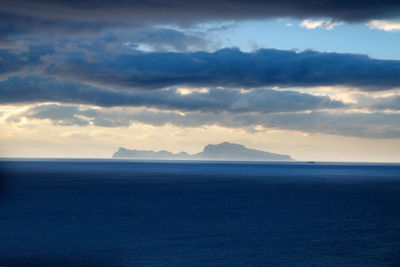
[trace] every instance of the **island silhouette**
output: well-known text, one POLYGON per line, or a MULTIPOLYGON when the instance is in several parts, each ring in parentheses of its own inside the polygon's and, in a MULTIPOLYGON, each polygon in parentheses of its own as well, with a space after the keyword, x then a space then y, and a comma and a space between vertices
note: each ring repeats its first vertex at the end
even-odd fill
POLYGON ((175 153, 163 150, 159 151, 145 150, 130 150, 122 147, 112 155, 112 158, 120 159, 124 158, 129 159, 142 159, 173 160, 205 160, 238 161, 292 161, 293 159, 288 155, 282 155, 254 149, 249 149, 242 145, 226 142, 214 145, 210 144, 205 146, 202 152, 194 154, 189 154, 185 152, 175 153))

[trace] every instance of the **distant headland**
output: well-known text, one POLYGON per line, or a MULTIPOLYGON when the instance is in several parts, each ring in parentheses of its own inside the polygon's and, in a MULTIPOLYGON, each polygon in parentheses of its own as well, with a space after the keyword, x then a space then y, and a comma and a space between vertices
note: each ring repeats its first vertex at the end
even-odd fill
POLYGON ((113 154, 112 158, 141 159, 175 160, 209 160, 242 161, 294 161, 289 155, 284 155, 267 152, 254 149, 249 149, 242 145, 226 142, 214 145, 210 144, 204 147, 202 152, 195 154, 189 154, 185 152, 175 153, 163 150, 157 152, 150 150, 131 150, 120 147, 118 151, 113 154))

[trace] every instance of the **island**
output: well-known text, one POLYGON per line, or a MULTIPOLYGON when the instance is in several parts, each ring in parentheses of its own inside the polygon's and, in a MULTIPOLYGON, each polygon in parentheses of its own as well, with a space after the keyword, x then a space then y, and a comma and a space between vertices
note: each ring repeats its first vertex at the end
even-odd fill
POLYGON ((210 144, 204 147, 202 152, 194 154, 189 154, 185 152, 175 153, 163 150, 159 151, 145 150, 130 150, 122 147, 112 155, 112 158, 119 159, 133 159, 156 160, 208 160, 231 161, 294 161, 289 155, 284 155, 267 152, 254 149, 249 149, 242 145, 226 142, 214 145, 210 144))

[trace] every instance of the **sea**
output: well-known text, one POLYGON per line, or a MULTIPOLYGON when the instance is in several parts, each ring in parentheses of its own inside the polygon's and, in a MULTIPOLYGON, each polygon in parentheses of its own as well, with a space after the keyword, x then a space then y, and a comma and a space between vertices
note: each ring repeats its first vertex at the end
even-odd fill
POLYGON ((49 159, 1 159, 0 166, 0 266, 261 266, 400 266, 400 164, 295 162, 283 163, 249 162, 131 161, 127 160, 49 159))

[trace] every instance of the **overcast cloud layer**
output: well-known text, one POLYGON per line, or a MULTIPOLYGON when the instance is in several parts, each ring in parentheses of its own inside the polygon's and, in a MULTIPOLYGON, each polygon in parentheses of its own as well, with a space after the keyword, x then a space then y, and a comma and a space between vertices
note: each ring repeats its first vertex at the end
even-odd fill
POLYGON ((259 112, 266 113, 338 108, 344 107, 344 104, 324 96, 318 96, 292 91, 280 91, 269 89, 259 89, 243 92, 236 90, 211 89, 206 92, 194 92, 184 95, 175 89, 148 91, 109 90, 80 83, 49 78, 42 78, 34 76, 24 77, 14 76, 0 83, 0 104, 48 102, 75 103, 94 105, 103 107, 122 106, 136 107, 141 106, 163 109, 186 111, 217 112, 226 111, 235 113, 244 112, 259 112))
POLYGON ((35 1, 25 0, 0 0, 0 47, 5 46, 12 47, 12 42, 17 38, 55 38, 77 36, 84 36, 97 34, 105 30, 114 30, 119 28, 132 29, 140 29, 151 26, 160 25, 176 25, 182 28, 187 28, 199 22, 217 22, 229 20, 234 21, 256 19, 264 19, 282 17, 288 17, 305 19, 322 17, 332 21, 328 24, 335 25, 342 22, 362 22, 371 20, 390 19, 400 16, 400 2, 395 0, 378 1, 372 0, 323 0, 319 1, 309 0, 304 1, 290 0, 273 1, 245 0, 192 1, 180 0, 165 1, 157 0, 132 1, 126 0, 106 1, 108 0, 90 1, 46 0, 35 1))
POLYGON ((27 74, 32 73, 58 77, 64 79, 92 83, 102 86, 118 88, 145 89, 158 89, 173 86, 206 87, 226 87, 247 89, 268 86, 289 87, 340 86, 356 87, 366 91, 375 91, 400 88, 400 60, 376 60, 363 55, 351 54, 325 53, 311 51, 299 52, 270 49, 260 49, 254 53, 248 53, 235 49, 222 49, 212 53, 206 52, 154 52, 150 53, 136 52, 132 54, 104 53, 87 54, 80 52, 59 51, 52 46, 31 46, 28 52, 15 53, 15 51, 0 50, 0 76, 13 75, 18 73, 27 74))
POLYGON ((90 62, 86 58, 78 57, 56 57, 48 62, 51 66, 46 70, 46 74, 83 81, 93 82, 105 85, 115 85, 145 89, 154 89, 172 86, 219 86, 239 88, 252 88, 266 86, 288 87, 297 86, 311 87, 316 86, 334 86, 339 85, 360 87, 366 90, 382 90, 400 87, 400 61, 372 59, 366 56, 349 54, 323 53, 311 51, 299 52, 270 49, 261 49, 254 53, 246 53, 236 49, 223 49, 212 53, 203 52, 187 53, 143 53, 132 55, 126 55, 104 56, 90 62))
POLYGON ((353 0, 349 1, 339 0, 323 0, 319 1, 307 0, 303 1, 289 0, 274 1, 244 0, 193 1, 177 0, 168 1, 154 0, 135 1, 121 0, 113 1, 101 0, 97 1, 41 0, 34 1, 24 0, 0 0, 3 13, 30 17, 50 21, 59 20, 88 22, 126 23, 127 20, 140 21, 144 20, 156 22, 187 22, 216 19, 249 19, 275 17, 325 17, 349 21, 360 21, 373 18, 385 18, 398 15, 400 11, 400 2, 393 0, 383 0, 379 1, 369 0, 353 0), (91 12, 91 16, 87 16, 87 12, 91 12))

